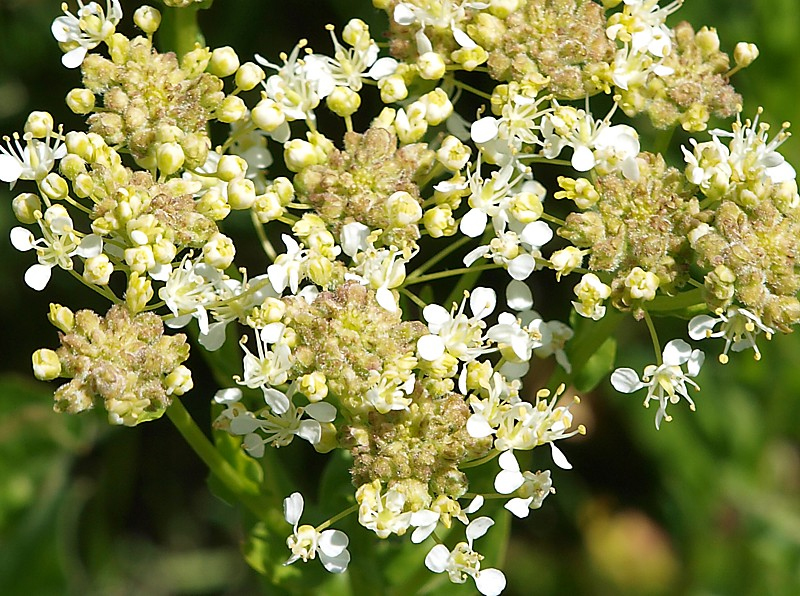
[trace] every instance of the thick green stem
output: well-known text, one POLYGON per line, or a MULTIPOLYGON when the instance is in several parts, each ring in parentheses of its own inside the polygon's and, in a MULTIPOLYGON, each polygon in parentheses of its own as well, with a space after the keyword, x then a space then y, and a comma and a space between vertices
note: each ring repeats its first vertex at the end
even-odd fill
POLYGON ((178 8, 164 7, 162 11, 162 23, 158 30, 159 44, 162 51, 174 51, 179 59, 195 48, 195 44, 205 45, 205 41, 199 26, 197 17, 198 9, 195 5, 184 8, 178 8))
POLYGON ((197 425, 180 400, 175 399, 166 412, 169 418, 187 442, 208 467, 211 473, 221 481, 257 518, 261 519, 268 509, 268 505, 260 498, 258 486, 239 473, 231 467, 197 425))

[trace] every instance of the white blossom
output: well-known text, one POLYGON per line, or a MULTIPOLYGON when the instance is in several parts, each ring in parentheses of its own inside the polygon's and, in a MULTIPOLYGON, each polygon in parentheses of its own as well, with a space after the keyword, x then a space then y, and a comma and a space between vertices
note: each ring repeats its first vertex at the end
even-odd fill
POLYGON ((330 529, 321 532, 312 526, 308 525, 299 526, 299 521, 304 509, 304 501, 302 496, 299 492, 295 492, 284 500, 284 519, 293 526, 293 533, 287 538, 287 544, 292 554, 283 565, 289 565, 300 559, 305 562, 319 555, 320 561, 325 569, 332 573, 340 573, 345 572, 350 561, 350 555, 347 549, 349 542, 347 535, 343 531, 330 529))
POLYGON ((698 315, 691 319, 688 326, 689 336, 695 340, 721 337, 725 337, 725 345, 722 353, 719 357, 720 362, 727 363, 729 350, 739 352, 749 348, 754 350, 756 360, 760 359, 761 355, 756 343, 756 337, 762 332, 770 340, 775 331, 764 324, 758 316, 747 309, 731 306, 724 313, 720 313, 715 317, 707 315, 698 315), (716 325, 720 325, 719 331, 714 331, 716 325))
POLYGON ((63 65, 68 68, 76 68, 80 66, 89 50, 94 48, 114 34, 116 26, 122 18, 122 11, 119 0, 107 0, 105 10, 95 2, 84 5, 83 0, 78 0, 79 8, 75 16, 67 10, 67 3, 62 4, 65 16, 58 17, 52 22, 51 31, 54 37, 66 52, 62 58, 63 65))

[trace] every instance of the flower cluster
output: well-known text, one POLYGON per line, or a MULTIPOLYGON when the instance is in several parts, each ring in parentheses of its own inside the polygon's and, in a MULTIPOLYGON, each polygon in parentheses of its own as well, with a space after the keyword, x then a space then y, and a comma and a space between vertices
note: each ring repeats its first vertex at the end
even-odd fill
MULTIPOLYGON (((661 346, 651 314, 672 314, 690 319, 690 339, 725 338, 721 359, 755 345, 758 333, 788 332, 800 319, 795 255, 800 251, 800 203, 794 170, 777 151, 789 132, 771 136, 759 117, 741 122, 742 103, 729 78, 758 55, 753 45, 736 45, 733 69, 713 29, 666 25, 681 1, 661 6, 654 0, 372 0, 388 17, 389 53, 384 55, 365 22, 353 18, 338 34, 330 26, 331 52, 316 52, 303 40, 274 62, 260 55, 242 63, 234 48, 194 46, 178 54, 156 50, 152 36, 162 24, 159 10, 142 5, 132 18, 144 35, 129 38, 115 30, 123 15, 117 0, 92 2, 55 19, 52 30, 68 68, 80 68, 83 85, 66 94, 68 108, 86 117, 87 131, 64 131, 47 112, 34 112, 0 150, 0 181, 28 186, 11 205, 20 225, 10 232, 13 247, 37 255, 24 281, 39 292, 63 269, 114 304, 105 316, 53 304, 49 318, 60 331, 61 348, 34 353, 34 372, 39 379, 71 378, 55 392, 57 411, 77 412, 102 402, 113 423, 131 425, 158 417, 192 386, 186 337, 163 332, 189 326, 210 359, 237 335, 242 368, 214 396, 215 432, 231 435, 251 458, 264 458, 300 437, 321 453, 347 453, 351 507, 318 526, 299 525, 305 501, 298 492, 283 501, 284 518, 292 527, 287 564, 319 558, 326 571, 342 573, 350 562, 347 535, 327 527, 349 513, 379 539, 409 534, 411 544, 431 542, 424 565, 458 584, 471 578, 482 595, 498 594, 506 587, 503 572, 488 565, 473 544, 495 524, 490 515, 475 516, 488 498, 500 500, 515 517, 524 518, 554 492, 551 470, 523 470, 522 455, 547 444, 553 464, 566 471, 572 466, 556 442, 586 432, 571 409, 581 401, 565 384, 587 364, 600 321, 616 310, 646 323, 658 352, 641 376, 626 366, 610 374, 610 385, 625 394, 647 388, 645 405, 657 401, 656 426, 671 419, 666 407, 689 397, 705 356, 681 338, 661 346), (715 129, 683 146, 684 164, 644 148, 638 131, 621 118, 645 114, 655 127, 704 133, 710 119, 737 116, 729 130, 715 129), (574 329, 533 311, 532 276, 572 284, 574 313, 591 321, 574 329), (248 214, 268 265, 254 273, 236 265, 238 239, 226 221, 235 210, 248 214), (522 385, 535 357, 556 360, 550 385, 532 390, 522 385), (474 114, 456 112, 459 99, 470 92, 487 104, 474 114), (473 467, 491 465, 494 490, 475 481, 473 467), (540 164, 559 169, 558 189, 545 188, 540 164), (504 292, 475 281, 484 270, 497 274, 504 292), (614 107, 598 115, 592 111, 593 96, 608 96, 614 107), (365 129, 356 130, 354 113, 373 107, 365 129), (444 544, 454 520, 466 539, 444 544), (341 119, 341 132, 326 134, 329 118, 341 119)), ((171 1, 167 9, 197 11, 190 1, 171 1)))

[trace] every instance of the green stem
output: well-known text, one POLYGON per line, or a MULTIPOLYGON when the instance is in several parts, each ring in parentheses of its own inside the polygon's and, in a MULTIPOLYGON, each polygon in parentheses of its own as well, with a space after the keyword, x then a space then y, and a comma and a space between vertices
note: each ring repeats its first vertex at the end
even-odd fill
POLYGON ((453 252, 459 249, 473 239, 465 236, 455 242, 451 243, 445 248, 433 256, 407 276, 407 283, 412 282, 412 283, 427 270, 453 252))
POLYGON ((165 7, 162 11, 162 23, 158 30, 159 44, 164 51, 174 51, 179 59, 195 48, 195 44, 205 45, 205 41, 199 26, 197 18, 198 8, 194 6, 183 8, 165 7))
POLYGON ((197 425, 180 400, 175 399, 166 411, 169 418, 187 442, 215 476, 260 520, 269 507, 260 499, 258 486, 234 470, 218 451, 197 425))
POLYGON ((644 318, 653 344, 654 351, 656 355, 657 363, 660 366, 662 363, 662 352, 656 329, 653 323, 650 315, 645 310, 644 314, 644 318))
POLYGON ((473 272, 481 272, 487 270, 500 268, 502 266, 500 265, 492 263, 490 264, 474 267, 466 267, 455 269, 451 269, 425 275, 418 276, 409 282, 408 280, 405 285, 413 285, 425 282, 473 272))

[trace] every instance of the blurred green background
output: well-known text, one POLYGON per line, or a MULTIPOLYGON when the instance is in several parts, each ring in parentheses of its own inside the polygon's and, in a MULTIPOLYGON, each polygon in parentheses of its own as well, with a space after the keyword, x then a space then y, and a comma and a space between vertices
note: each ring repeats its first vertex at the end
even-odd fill
MULTIPOLYGON (((761 363, 745 352, 725 367, 716 364, 710 347, 694 414, 682 404, 671 409, 675 421, 655 432, 652 411, 641 408, 640 396, 617 395, 604 383, 573 411, 588 428, 588 436, 571 440, 562 447, 576 468, 572 472, 553 471, 558 493, 526 520, 516 522, 505 568, 510 583, 506 594, 584 594, 791 595, 800 593, 800 372, 800 337, 796 334, 764 342, 761 363)), ((238 554, 242 538, 236 511, 210 495, 205 483, 205 470, 165 418, 133 430, 109 428, 99 412, 69 418, 52 412, 52 387, 31 379, 30 354, 39 347, 56 345, 56 332, 46 322, 47 303, 55 300, 77 309, 94 303, 91 295, 58 273, 43 294, 25 288, 21 276, 32 259, 14 252, 7 240, 0 242, 0 314, 2 318, 0 392, 0 595, 92 594, 267 594, 238 554)), ((762 104, 768 122, 800 121, 800 63, 795 46, 800 36, 800 0, 689 0, 677 16, 700 25, 716 26, 727 52, 740 40, 757 42, 762 53, 757 63, 734 78, 749 116, 762 104)), ((79 73, 61 68, 60 53, 48 30, 61 5, 58 0, 0 0, 0 132, 20 130, 30 109, 47 109, 70 129, 81 125, 63 106, 62 97, 79 82, 79 73)), ((330 0, 221 0, 201 19, 210 45, 233 45, 244 59, 257 51, 274 60, 279 49, 289 50, 299 37, 311 37, 314 48, 328 48, 323 24, 343 25, 350 16, 361 16, 381 32, 383 17, 366 1, 330 0)), ((642 328, 624 327, 618 363, 639 369, 653 359, 642 328)), ((209 426, 208 403, 216 387, 200 373, 194 391, 184 400, 202 426, 209 426)), ((681 322, 662 322, 663 338, 686 336, 681 322)), ((0 235, 6 239, 13 224, 10 207, 0 210, 0 235)), ((800 143, 790 138, 782 150, 793 163, 800 164, 800 143)), ((129 32, 133 2, 122 2, 126 15, 122 30, 129 32)), ((0 201, 8 206, 13 195, 2 187, 0 201)))

